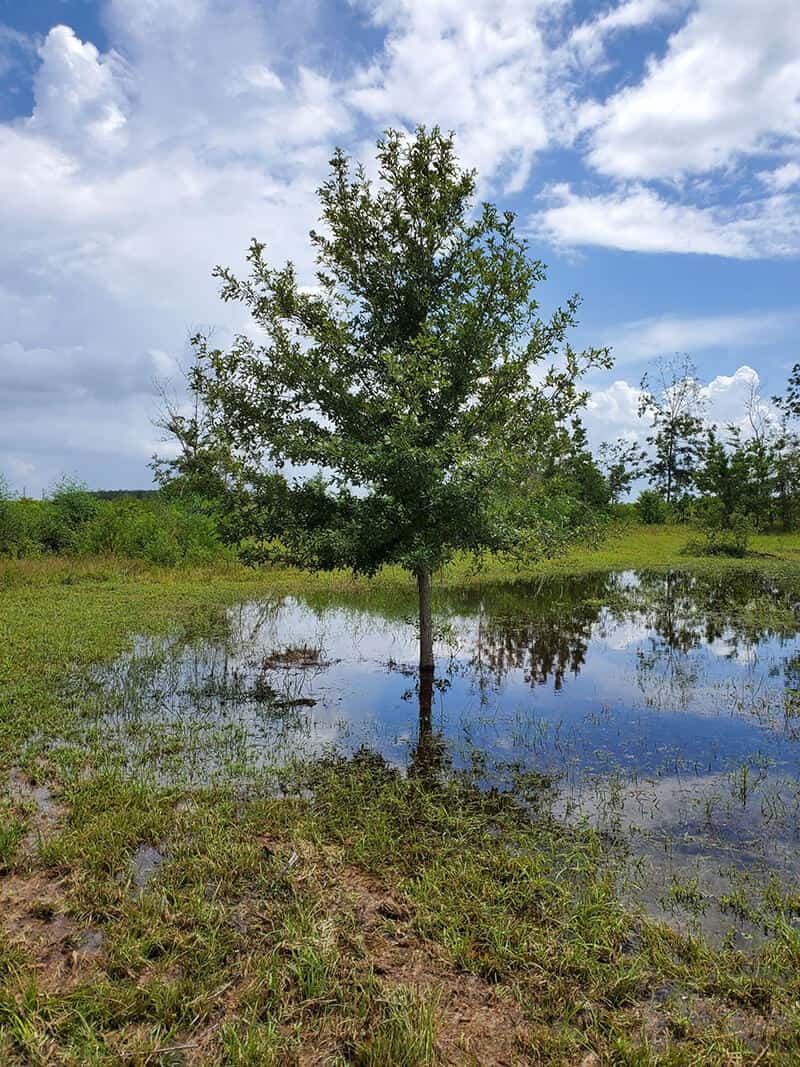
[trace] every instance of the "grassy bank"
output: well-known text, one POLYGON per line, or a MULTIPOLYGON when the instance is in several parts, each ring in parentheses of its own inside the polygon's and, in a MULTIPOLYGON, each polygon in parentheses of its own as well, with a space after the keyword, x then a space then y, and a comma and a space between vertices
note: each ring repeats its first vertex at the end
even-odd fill
MULTIPOLYGON (((283 796, 268 773, 248 786, 196 790, 128 776, 110 757, 97 714, 104 709, 85 671, 125 651, 132 633, 212 633, 228 604, 261 594, 346 592, 379 597, 408 583, 393 570, 370 583, 343 575, 311 576, 283 570, 255 572, 233 565, 177 570, 115 560, 48 559, 0 563, 0 713, 4 790, 0 828, 0 977, 0 1062, 12 1064, 402 1064, 794 1064, 800 1059, 800 902, 776 891, 768 915, 769 938, 750 955, 681 936, 621 906, 615 890, 617 857, 591 829, 564 829, 550 815, 546 783, 533 783, 524 815, 512 798, 476 791, 466 782, 401 777, 369 758, 296 767, 282 776, 283 796)), ((688 533, 680 528, 629 529, 596 548, 519 571, 492 560, 480 575, 457 563, 442 578, 443 585, 610 568, 689 565, 722 569, 742 564, 682 556, 688 533)), ((753 566, 800 576, 800 536, 755 539, 753 566)))
MULTIPOLYGON (((598 543, 574 549, 566 555, 519 568, 521 575, 572 574, 603 570, 636 569, 675 567, 723 571, 727 568, 745 565, 749 568, 792 573, 800 570, 800 533, 755 535, 750 539, 749 556, 746 560, 705 556, 692 549, 692 543, 698 540, 696 532, 686 526, 622 526, 614 529, 598 543)), ((515 566, 499 561, 489 560, 482 572, 483 579, 493 578, 503 580, 516 570, 515 566)), ((469 570, 465 565, 455 565, 449 569, 448 579, 469 570)))

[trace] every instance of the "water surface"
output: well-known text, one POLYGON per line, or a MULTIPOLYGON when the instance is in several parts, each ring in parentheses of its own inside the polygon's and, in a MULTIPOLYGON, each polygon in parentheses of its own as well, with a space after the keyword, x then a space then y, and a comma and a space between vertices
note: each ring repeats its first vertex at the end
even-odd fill
POLYGON ((761 889, 772 877, 791 884, 798 874, 797 846, 800 809, 800 603, 791 585, 757 574, 697 575, 624 572, 493 586, 441 595, 436 603, 437 667, 432 690, 418 683, 414 600, 379 593, 356 599, 294 596, 242 604, 229 612, 220 633, 200 639, 141 640, 101 678, 115 700, 105 724, 127 752, 138 752, 141 763, 200 782, 331 750, 348 753, 366 745, 400 768, 469 772, 483 788, 516 788, 530 775, 552 777, 555 814, 569 820, 587 819, 612 837, 623 837, 640 873, 640 897, 658 914, 683 910, 695 882, 705 901, 694 917, 709 929, 725 927, 726 896, 744 884, 761 889))

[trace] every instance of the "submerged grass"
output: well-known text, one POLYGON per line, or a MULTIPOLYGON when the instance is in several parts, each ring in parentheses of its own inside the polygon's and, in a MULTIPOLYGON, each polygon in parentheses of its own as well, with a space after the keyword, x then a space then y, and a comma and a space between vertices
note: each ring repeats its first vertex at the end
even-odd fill
MULTIPOLYGON (((0 1060, 9 1064, 354 1064, 358 1065, 501 1064, 791 1064, 800 1062, 800 936, 797 900, 776 891, 769 910, 770 937, 750 955, 681 935, 626 908, 617 896, 618 860, 608 842, 588 828, 566 829, 551 818, 546 802, 521 809, 510 796, 477 791, 465 781, 399 776, 374 758, 332 759, 284 772, 280 796, 268 774, 244 791, 233 784, 201 789, 129 777, 109 756, 102 729, 94 727, 98 695, 85 680, 88 666, 121 654, 133 633, 206 634, 221 629, 225 606, 261 594, 342 592, 379 599, 409 588, 407 578, 391 569, 374 581, 277 570, 255 573, 236 566, 171 571, 115 560, 56 560, 0 564, 0 758, 7 783, 0 812, 0 1060), (35 786, 46 781, 55 795, 46 812, 36 801, 35 786), (160 861, 136 868, 143 849, 160 861)), ((716 571, 738 566, 729 560, 692 561, 681 554, 689 535, 683 529, 630 529, 597 549, 528 569, 525 574, 693 564, 716 571)), ((800 577, 800 537, 756 539, 754 566, 800 577)), ((445 586, 516 577, 501 561, 490 561, 481 576, 458 562, 442 576, 445 586)))

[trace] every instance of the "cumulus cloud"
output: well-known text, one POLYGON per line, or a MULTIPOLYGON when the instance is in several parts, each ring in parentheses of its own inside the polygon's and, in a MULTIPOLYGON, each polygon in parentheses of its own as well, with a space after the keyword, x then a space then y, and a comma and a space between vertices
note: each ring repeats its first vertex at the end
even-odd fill
POLYGON ((672 178, 728 166, 741 156, 796 143, 800 135, 800 21, 795 0, 769 0, 769 4, 742 0, 700 0, 684 25, 671 37, 665 55, 650 60, 644 80, 585 110, 584 121, 592 129, 589 162, 598 171, 624 179, 672 178))
POLYGON ((127 102, 121 78, 115 68, 122 65, 116 52, 101 56, 94 44, 81 42, 68 26, 58 25, 50 31, 39 49, 41 63, 34 82, 36 105, 27 126, 35 133, 52 136, 58 141, 76 142, 80 146, 99 145, 107 152, 112 145, 122 147, 126 120, 127 102))
POLYGON ((335 138, 347 134, 352 118, 328 78, 298 64, 286 86, 269 76, 281 41, 268 42, 265 17, 247 0, 225 5, 116 2, 110 12, 115 48, 104 55, 65 26, 54 27, 40 46, 33 114, 26 120, 0 126, 0 314, 0 467, 28 471, 33 464, 40 487, 72 464, 93 482, 104 477, 109 455, 129 457, 119 470, 138 470, 134 483, 147 482, 146 461, 158 437, 150 422, 157 408, 153 378, 173 375, 191 331, 213 325, 221 336, 246 324, 238 308, 220 306, 210 272, 216 262, 239 264, 252 235, 265 238, 275 258, 295 258, 301 271, 310 269, 304 236, 316 218, 315 188, 335 138))
MULTIPOLYGON (((620 437, 637 442, 643 446, 650 431, 649 420, 638 415, 638 408, 642 393, 639 387, 624 380, 616 380, 608 386, 594 390, 587 404, 585 420, 590 441, 595 448, 602 442, 620 437)), ((747 418, 747 403, 751 395, 758 393, 760 379, 757 371, 745 364, 740 366, 730 375, 719 374, 701 387, 700 394, 705 408, 704 417, 707 427, 715 425, 723 429, 732 424, 740 427, 746 436, 752 431, 747 418)), ((777 414, 769 401, 761 400, 759 409, 768 417, 777 414)))
POLYGON ((640 183, 619 188, 607 193, 583 195, 576 193, 568 183, 557 183, 545 189, 543 197, 549 206, 530 217, 531 230, 561 247, 598 246, 636 252, 657 253, 701 254, 740 259, 796 255, 800 250, 800 198, 784 194, 779 194, 735 206, 701 207, 671 199, 640 183))
POLYGON ((603 441, 621 437, 631 440, 643 441, 646 434, 646 428, 638 414, 638 407, 641 397, 641 389, 623 380, 617 380, 604 388, 594 390, 588 400, 584 418, 591 442, 596 447, 603 441))

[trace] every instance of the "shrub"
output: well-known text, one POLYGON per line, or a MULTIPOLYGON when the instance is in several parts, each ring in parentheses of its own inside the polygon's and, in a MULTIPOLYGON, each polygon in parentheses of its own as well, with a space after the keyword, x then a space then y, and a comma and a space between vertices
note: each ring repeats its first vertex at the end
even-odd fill
POLYGON ((726 520, 722 504, 716 497, 701 502, 696 509, 696 523, 702 535, 699 539, 691 539, 687 546, 687 552, 709 556, 726 556, 741 558, 747 556, 750 537, 754 526, 752 517, 740 510, 735 511, 728 521, 726 520))
POLYGON ((234 553, 222 544, 216 520, 199 501, 172 501, 156 494, 145 497, 121 496, 101 500, 78 482, 60 481, 48 500, 15 499, 0 478, 0 555, 19 557, 43 553, 84 555, 111 554, 132 557, 163 565, 205 563, 234 553))
POLYGON ((57 553, 77 550, 82 528, 97 514, 100 503, 82 483, 65 478, 56 485, 42 514, 44 519, 41 537, 42 546, 45 550, 57 553))
POLYGON ((660 525, 666 523, 670 517, 670 510, 669 506, 660 494, 653 490, 644 490, 640 495, 636 503, 637 516, 640 522, 647 525, 660 525))
POLYGON ((611 504, 611 515, 614 520, 624 523, 631 523, 641 521, 637 504, 632 502, 619 502, 611 504))
POLYGON ((12 499, 7 483, 4 478, 0 475, 0 554, 15 554, 14 549, 18 540, 16 501, 12 499))
POLYGON ((156 498, 153 502, 128 499, 117 501, 103 501, 94 516, 81 531, 77 546, 79 552, 87 554, 114 554, 143 559, 156 564, 169 565, 207 562, 228 554, 221 542, 213 518, 189 506, 156 498))
POLYGON ((41 502, 25 498, 19 499, 12 495, 4 479, 0 475, 0 555, 16 557, 32 555, 41 551, 43 517, 45 505, 41 502))

